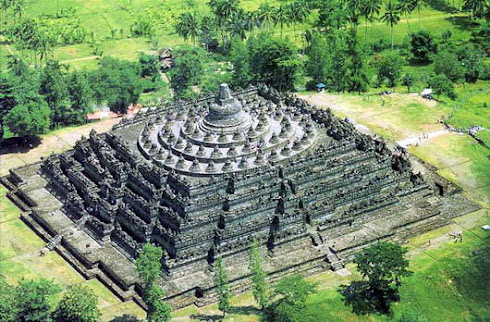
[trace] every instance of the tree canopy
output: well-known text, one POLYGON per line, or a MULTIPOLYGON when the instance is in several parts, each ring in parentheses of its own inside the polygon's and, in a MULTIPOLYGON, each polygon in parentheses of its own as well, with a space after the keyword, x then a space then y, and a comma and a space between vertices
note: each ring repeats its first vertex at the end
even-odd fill
POLYGON ((262 82, 281 90, 292 90, 294 87, 294 82, 302 63, 298 57, 296 48, 289 40, 271 37, 265 33, 261 33, 260 35, 250 38, 247 45, 249 49, 252 74, 256 82, 262 82))
POLYGON ((50 316, 53 310, 52 297, 62 289, 52 281, 44 279, 39 280, 25 280, 21 281, 14 291, 15 302, 16 320, 19 321, 50 321, 50 316))
POLYGON ((97 299, 92 290, 85 286, 79 285, 72 285, 64 295, 53 315, 53 320, 57 322, 71 321, 74 322, 95 322, 99 321, 100 313, 97 304, 97 299))
POLYGON ((34 135, 44 133, 48 130, 51 123, 51 110, 47 104, 48 103, 42 102, 37 103, 32 101, 24 104, 19 104, 12 108, 4 119, 5 123, 13 133, 21 137, 34 135))
POLYGON ((375 285, 382 283, 394 284, 399 287, 402 279, 411 275, 413 273, 408 270, 409 262, 405 257, 407 250, 399 245, 394 243, 386 242, 380 242, 366 248, 355 256, 354 262, 362 276, 368 278, 370 284, 375 285))
POLYGON ((125 113, 129 105, 137 102, 142 90, 142 84, 140 79, 141 71, 139 64, 108 57, 104 57, 100 62, 99 68, 92 73, 91 78, 91 82, 98 85, 93 87, 95 99, 99 102, 106 101, 110 108, 115 111, 125 113))

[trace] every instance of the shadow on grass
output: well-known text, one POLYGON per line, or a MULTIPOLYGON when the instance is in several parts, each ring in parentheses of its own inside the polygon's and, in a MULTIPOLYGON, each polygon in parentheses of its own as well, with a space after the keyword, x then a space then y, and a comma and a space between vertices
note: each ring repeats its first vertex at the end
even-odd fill
POLYGON ((343 300, 346 306, 352 306, 352 312, 359 315, 372 314, 391 314, 391 303, 399 300, 399 296, 398 291, 393 289, 388 286, 381 288, 372 288, 367 281, 354 281, 348 285, 341 285, 338 291, 343 296, 343 300))
POLYGON ((237 307, 232 307, 229 309, 229 313, 235 314, 250 315, 260 315, 261 313, 261 311, 257 308, 253 306, 235 306, 237 307))
POLYGON ((438 11, 441 11, 450 13, 454 13, 458 12, 458 9, 446 0, 426 0, 427 4, 432 8, 438 11))
POLYGON ((40 137, 36 136, 30 136, 28 137, 14 137, 1 140, 0 141, 1 144, 0 155, 11 153, 25 153, 34 148, 40 145, 41 141, 40 137))
POLYGON ((222 315, 212 315, 198 314, 194 314, 189 317, 192 319, 200 321, 220 321, 224 318, 223 317, 222 315))
POLYGON ((490 300, 490 286, 488 286, 488 278, 490 275, 490 245, 485 246, 472 252, 470 258, 462 258, 454 259, 450 265, 450 274, 459 293, 464 297, 468 297, 479 303, 484 307, 487 306, 490 300))
POLYGON ((473 21, 469 16, 457 16, 453 17, 450 17, 444 18, 453 24, 454 26, 460 30, 466 31, 479 26, 479 24, 478 23, 473 21))
POLYGON ((136 317, 132 315, 128 314, 124 314, 124 315, 113 318, 110 322, 139 322, 140 320, 136 317))

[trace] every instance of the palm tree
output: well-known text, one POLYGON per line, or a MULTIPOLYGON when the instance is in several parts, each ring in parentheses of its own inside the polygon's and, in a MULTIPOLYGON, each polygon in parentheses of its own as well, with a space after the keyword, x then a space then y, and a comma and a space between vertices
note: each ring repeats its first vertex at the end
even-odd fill
POLYGON ((15 20, 15 16, 18 16, 18 18, 22 18, 22 16, 25 10, 26 5, 25 0, 17 0, 12 2, 13 6, 13 15, 15 20))
POLYGON ((19 77, 24 74, 28 70, 28 66, 24 61, 24 60, 14 55, 8 55, 7 68, 7 69, 11 74, 16 76, 19 77))
POLYGON ((274 11, 274 17, 273 17, 275 25, 279 24, 280 26, 280 35, 282 39, 283 33, 283 26, 285 25, 289 25, 291 21, 290 16, 288 12, 288 7, 282 5, 275 9, 274 11))
POLYGON ((224 45, 226 40, 225 28, 231 17, 233 13, 240 10, 239 5, 239 0, 211 0, 208 4, 216 18, 217 23, 219 31, 221 35, 222 44, 224 45))
POLYGON ((52 56, 53 52, 52 49, 52 45, 49 39, 44 35, 40 37, 40 38, 38 50, 39 50, 39 58, 41 63, 43 59, 47 59, 49 57, 47 56, 52 56))
POLYGON ((304 22, 308 16, 310 12, 308 7, 306 3, 298 1, 291 3, 288 8, 289 19, 291 22, 293 26, 293 30, 295 38, 296 38, 296 34, 295 25, 304 22))
POLYGON ((274 11, 272 7, 268 4, 266 3, 262 3, 264 4, 261 4, 257 12, 257 19, 261 27, 262 26, 267 26, 267 30, 273 22, 274 20, 274 11))
POLYGON ((346 4, 346 8, 348 20, 351 22, 353 28, 356 29, 359 23, 359 17, 361 13, 360 10, 362 6, 362 3, 366 0, 349 0, 346 4))
POLYGON ((200 31, 200 26, 199 17, 196 13, 184 12, 179 16, 177 20, 177 24, 175 25, 175 29, 178 35, 182 37, 186 40, 191 37, 194 47, 196 39, 199 35, 200 31))
POLYGON ((385 7, 385 12, 381 19, 383 21, 390 26, 391 42, 391 49, 393 50, 394 46, 393 39, 393 27, 399 22, 400 18, 399 13, 400 15, 400 13, 396 5, 393 4, 391 0, 389 0, 385 7))
POLYGON ((365 19, 365 44, 367 41, 367 28, 368 22, 372 22, 379 13, 381 9, 382 1, 380 0, 363 0, 360 4, 360 12, 363 16, 365 19))
POLYGON ((423 0, 409 0, 411 9, 412 11, 416 9, 417 9, 419 18, 419 27, 421 24, 421 14, 420 12, 423 5, 423 0))
POLYGON ((230 35, 230 40, 236 37, 242 40, 246 39, 246 32, 252 29, 253 25, 248 14, 241 10, 233 13, 230 18, 227 24, 227 30, 230 35))
POLYGON ((473 19, 481 19, 490 8, 490 6, 487 1, 488 0, 465 0, 463 5, 463 9, 466 10, 470 11, 473 19))
POLYGON ((398 4, 397 5, 397 9, 399 10, 400 14, 404 14, 406 18, 409 33, 410 35, 410 26, 408 16, 409 12, 410 14, 414 9, 411 5, 411 0, 399 0, 398 4))

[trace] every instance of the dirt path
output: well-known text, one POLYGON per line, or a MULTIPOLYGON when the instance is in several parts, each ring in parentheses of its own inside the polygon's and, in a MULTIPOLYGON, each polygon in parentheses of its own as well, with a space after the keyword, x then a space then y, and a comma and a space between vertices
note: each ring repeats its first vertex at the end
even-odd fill
POLYGON ((432 139, 450 132, 445 129, 441 129, 443 130, 439 130, 428 133, 421 133, 421 135, 413 137, 411 137, 400 140, 397 141, 397 144, 405 148, 412 145, 416 145, 424 141, 432 139))
POLYGON ((89 56, 78 58, 70 59, 59 61, 62 63, 67 63, 83 61, 92 60, 100 58, 100 56, 92 55, 93 56, 89 56))
MULTIPOLYGON (((14 52, 9 44, 4 44, 4 45, 9 53, 12 55, 14 55, 14 52)), ((0 36, 0 41, 6 41, 5 37, 4 36, 0 36)))

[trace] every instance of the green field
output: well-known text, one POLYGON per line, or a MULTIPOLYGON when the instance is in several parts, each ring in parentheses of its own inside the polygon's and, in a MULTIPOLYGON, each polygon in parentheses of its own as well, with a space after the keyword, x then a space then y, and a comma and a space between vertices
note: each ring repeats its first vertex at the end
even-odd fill
MULTIPOLYGON (((143 0, 113 0, 109 1, 95 0, 82 1, 78 0, 40 0, 29 3, 27 7, 25 17, 39 17, 44 15, 53 17, 61 10, 71 8, 76 9, 76 16, 80 21, 81 26, 85 28, 89 33, 93 32, 96 40, 101 41, 101 48, 105 55, 128 59, 135 59, 139 52, 144 52, 149 50, 151 46, 149 39, 144 37, 136 38, 131 37, 130 28, 136 17, 147 10, 157 12, 170 12, 169 17, 157 25, 155 38, 158 42, 158 47, 171 47, 185 42, 173 31, 174 17, 191 8, 200 14, 209 13, 209 8, 206 0, 161 0, 157 1, 143 0), (115 39, 111 39, 111 33, 112 29, 123 30, 122 35, 118 35, 115 39)), ((451 13, 434 10, 435 5, 430 6, 426 5, 421 11, 420 18, 416 11, 406 17, 404 15, 394 29, 394 40, 396 45, 401 45, 406 41, 407 33, 424 29, 431 31, 434 36, 439 36, 446 31, 451 31, 454 39, 468 39, 470 32, 464 28, 468 22, 467 13, 451 13)), ((62 61, 75 69, 92 68, 96 66, 96 58, 87 44, 72 45, 55 47, 52 58, 62 61)), ((384 23, 380 21, 368 24, 367 33, 367 43, 375 43, 381 40, 385 43, 390 43, 390 28, 384 23)), ((303 46, 302 33, 309 26, 305 24, 293 27, 285 25, 283 33, 301 47, 303 46)), ((251 0, 241 0, 241 6, 246 10, 255 10, 263 3, 274 5, 281 3, 280 1, 251 0)), ((3 43, 0 50, 0 61, 4 60, 10 52, 3 43)), ((358 31, 359 38, 364 40, 365 22, 361 19, 358 31)), ((29 57, 28 53, 18 50, 13 42, 11 48, 15 54, 29 57)), ((275 34, 279 35, 279 26, 271 28, 275 34)), ((307 21, 311 23, 315 18, 314 12, 307 21)), ((462 1, 455 1, 455 5, 460 5, 462 1)), ((429 1, 436 4, 438 1, 429 1)))

